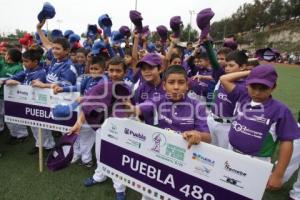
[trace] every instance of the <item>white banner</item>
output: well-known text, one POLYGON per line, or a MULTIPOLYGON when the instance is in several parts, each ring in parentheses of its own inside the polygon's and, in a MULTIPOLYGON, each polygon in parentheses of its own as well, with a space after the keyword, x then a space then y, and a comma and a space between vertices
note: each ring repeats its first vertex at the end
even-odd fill
POLYGON ((66 93, 54 94, 52 89, 42 89, 24 85, 20 85, 16 86, 4 86, 4 97, 5 117, 5 121, 8 122, 25 125, 47 129, 59 131, 66 132, 74 125, 77 119, 77 114, 78 110, 75 110, 71 115, 66 118, 62 118, 58 120, 53 119, 52 110, 53 107, 58 104, 63 104, 68 105, 75 101, 76 98, 79 97, 79 93, 66 93))
POLYGON ((98 159, 101 163, 103 171, 107 176, 117 179, 121 182, 129 187, 154 199, 176 199, 185 200, 202 199, 206 200, 225 199, 250 199, 261 200, 269 177, 272 169, 272 164, 249 156, 243 155, 205 143, 201 143, 198 145, 193 145, 191 149, 187 149, 187 142, 178 134, 174 132, 161 129, 128 119, 108 118, 102 126, 101 134, 97 135, 96 143, 98 159))

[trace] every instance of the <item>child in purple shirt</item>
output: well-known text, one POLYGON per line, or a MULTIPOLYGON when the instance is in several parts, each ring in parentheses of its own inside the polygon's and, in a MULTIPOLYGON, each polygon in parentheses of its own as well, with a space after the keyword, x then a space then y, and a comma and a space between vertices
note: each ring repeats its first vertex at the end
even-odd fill
POLYGON ((300 133, 296 122, 287 106, 272 98, 271 94, 276 87, 277 73, 273 66, 269 65, 260 65, 250 71, 238 72, 225 75, 220 78, 221 83, 228 94, 229 99, 237 102, 235 112, 237 115, 230 128, 229 136, 230 148, 237 152, 257 157, 263 160, 270 160, 270 158, 273 154, 279 141, 279 153, 278 162, 269 179, 267 186, 267 188, 275 190, 280 188, 282 185, 284 173, 290 160, 293 149, 293 140, 300 138, 300 133), (235 81, 246 77, 247 90, 236 84, 235 81))
MULTIPOLYGON (((95 130, 97 130, 95 134, 101 134, 101 126, 105 119, 110 116, 119 117, 128 117, 127 113, 123 112, 119 112, 113 109, 125 110, 125 106, 121 106, 122 100, 121 96, 126 96, 128 99, 130 95, 130 90, 123 81, 124 77, 126 73, 126 66, 124 61, 120 56, 115 56, 109 61, 108 66, 108 75, 110 80, 101 82, 96 85, 88 91, 82 100, 82 111, 79 118, 76 123, 70 131, 70 132, 74 133, 78 133, 82 125, 85 121, 95 130)), ((107 178, 103 173, 98 161, 97 162, 97 168, 93 176, 88 178, 84 181, 84 185, 88 187, 105 181, 107 178)), ((116 199, 121 200, 125 199, 125 186, 119 183, 117 180, 113 179, 114 186, 116 193, 116 199)), ((96 150, 101 148, 96 146, 96 150)))
POLYGON ((161 66, 162 64, 161 59, 159 55, 154 53, 150 53, 146 55, 145 55, 141 61, 137 64, 137 67, 141 68, 141 73, 144 80, 144 82, 136 89, 134 97, 134 103, 138 104, 142 103, 148 99, 159 100, 165 93, 164 89, 163 91, 162 83, 160 75, 161 71, 161 66))
POLYGON ((174 65, 167 69, 164 75, 163 82, 163 87, 166 93, 158 102, 152 99, 147 100, 143 103, 134 106, 129 103, 130 108, 137 116, 141 116, 145 119, 153 118, 155 113, 159 114, 158 115, 158 127, 165 129, 169 129, 182 134, 184 138, 188 141, 189 147, 193 144, 197 144, 201 141, 210 142, 210 136, 208 128, 206 121, 206 116, 205 107, 195 100, 191 99, 187 96, 188 86, 187 75, 183 67, 178 65, 174 65))
MULTIPOLYGON (((205 107, 195 100, 191 99, 187 96, 188 86, 188 78, 185 69, 179 65, 170 66, 164 73, 163 82, 163 88, 166 92, 166 95, 162 96, 159 100, 147 99, 144 103, 134 106, 129 103, 128 105, 130 109, 135 114, 146 119, 146 123, 157 114, 158 116, 158 127, 171 130, 182 135, 184 139, 188 141, 188 149, 192 145, 197 144, 201 141, 210 143, 211 139, 206 121, 206 116, 205 107)), ((143 196, 143 199, 152 199, 148 197, 143 196)))
MULTIPOLYGON (((208 124, 209 128, 212 138, 212 144, 220 147, 227 148, 228 146, 228 135, 232 119, 234 118, 234 112, 235 102, 228 98, 228 94, 220 83, 219 78, 222 75, 245 70, 248 58, 244 52, 236 50, 231 52, 226 55, 226 63, 224 69, 217 61, 211 45, 209 41, 205 41, 204 45, 207 51, 213 70, 212 75, 216 83, 212 98, 211 105, 210 107, 211 111, 208 117, 208 124)), ((236 80, 236 84, 244 85, 244 81, 242 80, 236 80)), ((208 93, 208 99, 210 98, 208 93)))

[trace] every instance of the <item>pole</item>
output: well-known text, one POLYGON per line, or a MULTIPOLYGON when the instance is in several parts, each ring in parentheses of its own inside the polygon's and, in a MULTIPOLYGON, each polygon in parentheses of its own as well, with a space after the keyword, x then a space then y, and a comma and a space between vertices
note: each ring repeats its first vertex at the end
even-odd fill
POLYGON ((188 40, 190 43, 190 37, 192 26, 192 15, 194 14, 194 10, 189 10, 190 18, 190 23, 189 21, 190 27, 188 31, 188 40))
POLYGON ((39 172, 43 172, 43 149, 42 145, 43 147, 42 142, 42 132, 40 127, 38 130, 39 149, 39 172))

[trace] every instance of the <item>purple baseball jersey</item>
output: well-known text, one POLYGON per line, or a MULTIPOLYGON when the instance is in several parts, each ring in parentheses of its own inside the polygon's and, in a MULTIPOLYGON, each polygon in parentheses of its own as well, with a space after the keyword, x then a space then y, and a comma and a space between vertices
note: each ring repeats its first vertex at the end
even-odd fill
POLYGON ((205 107, 196 101, 186 96, 185 98, 178 102, 173 102, 166 97, 163 98, 158 101, 148 100, 143 103, 138 105, 141 110, 143 116, 146 122, 151 118, 153 118, 157 113, 158 119, 158 127, 165 129, 170 129, 181 133, 185 131, 197 130, 197 131, 209 133, 207 122, 207 117, 205 107))
POLYGON ((236 86, 234 90, 228 95, 228 98, 237 102, 235 110, 236 117, 231 126, 229 133, 229 141, 233 148, 243 153, 250 155, 261 157, 270 157, 274 152, 278 141, 289 141, 300 138, 300 131, 294 118, 287 106, 271 97, 264 103, 254 103, 251 98, 242 86, 236 86))
MULTIPOLYGON (((227 93, 223 87, 220 83, 220 81, 216 84, 214 92, 214 99, 212 102, 211 110, 212 112, 215 116, 219 116, 221 118, 231 118, 235 115, 233 115, 236 102, 234 99, 229 99, 227 93)), ((235 82, 236 84, 241 86, 241 89, 242 87, 244 91, 247 91, 244 80, 240 80, 235 82)))
POLYGON ((149 99, 151 99, 155 101, 159 101, 164 95, 165 97, 165 90, 163 90, 162 81, 159 85, 155 86, 145 81, 137 88, 137 89, 135 92, 134 99, 134 103, 137 104, 143 103, 145 101, 149 99))

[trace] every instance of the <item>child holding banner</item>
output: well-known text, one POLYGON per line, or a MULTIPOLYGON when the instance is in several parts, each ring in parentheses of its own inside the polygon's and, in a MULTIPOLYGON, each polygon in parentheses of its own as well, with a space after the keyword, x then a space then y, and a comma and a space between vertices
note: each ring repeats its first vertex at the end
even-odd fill
POLYGON ((271 65, 259 65, 250 71, 238 72, 225 75, 220 78, 221 83, 228 94, 228 98, 233 101, 237 102, 235 112, 237 115, 231 126, 229 133, 229 148, 234 151, 256 157, 262 160, 271 161, 271 157, 273 154, 279 141, 279 154, 278 161, 275 168, 268 181, 267 188, 275 190, 281 188, 283 181, 283 176, 291 157, 293 149, 293 140, 300 138, 300 131, 295 120, 287 106, 272 98, 271 94, 276 87, 277 75, 275 68, 271 65), (247 90, 235 83, 235 81, 246 77, 247 90))
MULTIPOLYGON (((46 23, 44 18, 37 26, 37 31, 44 47, 47 49, 51 49, 54 57, 47 71, 46 78, 46 82, 44 83, 39 80, 33 80, 31 84, 33 87, 44 88, 52 88, 57 85, 60 86, 75 85, 76 81, 77 74, 76 69, 72 64, 68 56, 70 49, 70 45, 67 39, 63 38, 64 37, 59 37, 50 42, 45 35, 41 28, 46 23)), ((55 144, 52 134, 51 130, 46 130, 46 128, 43 132, 43 140, 48 144, 47 149, 53 148, 55 144)), ((30 153, 34 154, 38 152, 38 148, 34 148, 30 153)))
POLYGON ((188 79, 187 74, 183 67, 179 65, 175 65, 168 68, 165 72, 163 78, 163 88, 167 93, 158 101, 151 99, 147 100, 144 102, 135 106, 133 106, 130 102, 126 102, 132 113, 145 119, 153 118, 156 110, 158 117, 158 127, 172 130, 183 135, 184 139, 188 140, 188 148, 190 148, 192 144, 197 144, 201 141, 210 143, 211 139, 207 125, 205 107, 195 100, 191 99, 187 96, 188 86, 188 79))
MULTIPOLYGON (((118 56, 114 56, 109 62, 108 67, 108 73, 109 81, 104 81, 96 85, 89 90, 83 98, 82 105, 82 111, 76 123, 70 131, 72 133, 79 133, 81 127, 85 121, 95 130, 97 135, 101 134, 101 125, 107 117, 111 116, 120 117, 127 117, 128 115, 124 111, 122 104, 122 98, 130 96, 130 91, 129 87, 124 84, 123 80, 125 76, 126 72, 126 66, 124 61, 125 60, 118 56)), ((103 173, 97 160, 97 168, 93 176, 89 178, 84 181, 84 185, 88 187, 105 181, 107 178, 103 173)), ((125 200, 125 191, 126 187, 118 182, 119 181, 113 179, 114 186, 116 193, 116 200, 125 200)), ((96 154, 98 154, 97 149, 99 150, 101 148, 96 146, 96 154)))
MULTIPOLYGON (((83 78, 79 84, 75 86, 69 86, 61 87, 57 86, 53 88, 54 93, 65 92, 75 92, 80 91, 81 95, 85 95, 91 88, 100 82, 106 81, 107 77, 103 75, 105 68, 105 62, 103 58, 99 57, 93 57, 92 62, 89 68, 89 75, 83 78)), ((81 163, 80 164, 84 166, 89 168, 94 165, 92 158, 92 154, 91 150, 95 142, 95 132, 89 125, 85 123, 80 129, 80 134, 77 138, 74 144, 74 154, 71 163, 74 163, 81 159, 81 163)))
MULTIPOLYGON (((166 95, 164 95, 158 100, 149 99, 138 105, 134 106, 128 102, 128 105, 133 114, 142 117, 147 121, 155 116, 156 112, 158 116, 158 127, 171 130, 182 135, 184 139, 188 141, 188 148, 195 144, 199 144, 201 141, 210 143, 211 140, 206 120, 207 116, 206 115, 205 107, 195 100, 191 99, 187 96, 188 86, 188 78, 185 69, 179 65, 175 65, 169 67, 165 72, 163 78, 163 88, 166 92, 166 95)), ((143 196, 143 200, 150 199, 149 197, 143 196)))
MULTIPOLYGON (((1 57, 0 64, 0 78, 6 79, 21 71, 23 71, 23 68, 20 63, 22 59, 22 53, 17 49, 13 48, 8 50, 6 54, 4 59, 2 58, 1 57)), ((22 142, 27 138, 28 134, 26 127, 21 125, 10 123, 6 123, 8 128, 9 128, 11 137, 7 143, 12 145, 17 143, 22 142)), ((1 123, 0 129, 3 130, 4 128, 4 121, 3 123, 4 115, 3 92, 3 88, 1 84, 0 96, 1 98, 0 112, 1 120, 0 124, 1 123)))
MULTIPOLYGON (((35 49, 30 49, 28 50, 22 54, 23 64, 26 69, 25 71, 22 71, 18 73, 14 76, 5 82, 6 85, 11 86, 20 84, 25 85, 31 85, 32 81, 36 80, 40 81, 44 83, 46 82, 46 70, 42 67, 44 66, 39 66, 42 55, 40 51, 35 49)), ((43 141, 43 147, 44 147, 46 151, 50 151, 54 146, 55 145, 54 140, 51 139, 51 137, 44 137, 42 143, 43 141)), ((31 127, 32 132, 35 139, 36 140, 35 147, 28 152, 30 154, 36 154, 38 151, 38 128, 34 127, 31 127)), ((42 128, 42 132, 44 135, 51 134, 51 132, 47 130, 43 129, 42 128)), ((22 129, 27 130, 26 126, 22 125, 18 125, 20 130, 22 126, 22 129)))

